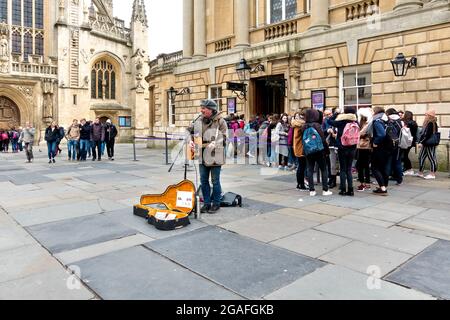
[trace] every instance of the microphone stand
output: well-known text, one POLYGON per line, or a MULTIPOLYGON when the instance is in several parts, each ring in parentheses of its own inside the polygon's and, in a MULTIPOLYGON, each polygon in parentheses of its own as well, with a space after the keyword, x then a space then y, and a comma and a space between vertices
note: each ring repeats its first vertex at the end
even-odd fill
MULTIPOLYGON (((189 147, 187 142, 189 137, 186 137, 180 150, 173 162, 168 172, 171 173, 175 164, 183 151, 185 151, 185 155, 186 157, 184 167, 184 180, 187 180, 187 172, 189 164, 188 161, 186 154, 187 156, 187 148, 189 147)), ((197 167, 195 167, 195 162, 194 165, 196 173, 196 189, 195 193, 196 199, 196 216, 195 214, 196 219, 200 220, 201 218, 200 197, 200 186, 198 186, 198 176, 197 167)), ((197 120, 201 118, 202 114, 201 114, 191 123, 194 124, 198 121, 197 120)))

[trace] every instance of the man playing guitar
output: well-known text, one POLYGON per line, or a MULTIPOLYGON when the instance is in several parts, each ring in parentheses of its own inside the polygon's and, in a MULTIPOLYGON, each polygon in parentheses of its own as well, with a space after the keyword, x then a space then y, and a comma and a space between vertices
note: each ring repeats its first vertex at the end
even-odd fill
POLYGON ((218 107, 215 101, 209 99, 201 101, 201 115, 192 124, 188 129, 191 138, 189 146, 192 153, 196 153, 197 146, 194 141, 198 142, 201 138, 202 142, 199 151, 198 158, 199 162, 201 187, 204 200, 204 205, 201 209, 201 213, 207 213, 214 214, 220 210, 222 191, 220 180, 220 176, 222 167, 225 163, 225 148, 227 132, 227 124, 218 111, 218 107), (212 181, 212 193, 211 195, 210 176, 212 181))

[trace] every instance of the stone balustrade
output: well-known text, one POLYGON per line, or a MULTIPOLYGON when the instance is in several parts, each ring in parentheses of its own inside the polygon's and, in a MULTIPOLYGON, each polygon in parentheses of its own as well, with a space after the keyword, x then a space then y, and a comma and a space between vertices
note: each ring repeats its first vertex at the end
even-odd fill
POLYGON ((58 74, 57 59, 55 58, 50 58, 48 63, 44 63, 42 56, 29 56, 28 61, 24 60, 22 55, 13 54, 11 64, 11 73, 15 75, 38 76, 44 76, 48 78, 52 78, 56 79, 58 74))
POLYGON ((161 54, 155 59, 151 61, 150 60, 149 67, 150 65, 150 70, 154 70, 156 69, 160 70, 164 70, 172 68, 180 61, 183 59, 183 50, 168 54, 161 54))
POLYGON ((271 25, 265 28, 265 40, 270 40, 287 36, 296 34, 297 32, 297 22, 296 20, 294 21, 289 21, 274 25, 271 25))
POLYGON ((360 1, 362 2, 355 3, 346 7, 346 21, 350 21, 354 20, 363 19, 371 16, 380 13, 379 2, 379 0, 367 0, 365 1, 360 1))
POLYGON ((215 52, 219 52, 229 50, 231 49, 231 39, 233 38, 229 37, 231 38, 227 38, 219 40, 215 42, 215 52))

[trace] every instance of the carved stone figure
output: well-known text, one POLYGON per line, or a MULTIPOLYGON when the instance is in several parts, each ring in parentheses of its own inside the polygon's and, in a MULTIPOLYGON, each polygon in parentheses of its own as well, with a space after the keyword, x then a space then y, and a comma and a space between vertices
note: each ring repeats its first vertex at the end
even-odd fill
POLYGON ((0 73, 7 73, 9 70, 9 47, 8 49, 9 44, 8 40, 6 36, 7 35, 2 35, 0 39, 0 73))

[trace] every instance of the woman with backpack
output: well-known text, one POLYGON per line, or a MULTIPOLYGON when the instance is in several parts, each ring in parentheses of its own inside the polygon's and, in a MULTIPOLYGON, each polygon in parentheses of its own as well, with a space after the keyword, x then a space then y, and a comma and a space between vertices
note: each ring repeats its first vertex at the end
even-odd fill
POLYGON ((436 153, 436 149, 440 142, 440 138, 439 129, 437 122, 436 114, 434 110, 428 110, 425 115, 426 116, 423 125, 422 133, 419 139, 419 146, 421 146, 421 149, 419 157, 420 172, 419 172, 418 176, 427 180, 432 180, 436 179, 436 174, 438 167, 438 165, 436 153), (424 175, 425 162, 428 157, 431 164, 431 171, 429 175, 425 176, 424 175))
POLYGON ((371 113, 371 109, 367 108, 363 108, 365 109, 360 109, 359 114, 360 119, 359 124, 361 129, 360 136, 360 141, 357 148, 357 161, 358 181, 361 183, 357 190, 359 192, 363 192, 367 190, 371 190, 371 181, 370 162, 372 150, 370 137, 367 131, 369 126, 370 121, 372 117, 371 113))
POLYGON ((402 156, 404 175, 407 176, 413 176, 415 175, 409 155, 412 148, 416 148, 417 144, 418 130, 418 124, 414 120, 414 116, 412 112, 408 111, 406 111, 403 117, 403 121, 406 127, 410 129, 410 132, 413 138, 413 140, 412 144, 409 148, 405 149, 402 150, 402 156))
POLYGON ((305 113, 305 123, 301 132, 302 137, 303 153, 305 154, 307 161, 310 196, 313 197, 317 195, 314 183, 314 172, 316 164, 318 164, 322 177, 323 196, 331 196, 333 193, 329 191, 328 182, 328 175, 325 158, 326 150, 326 143, 325 136, 320 123, 320 115, 318 111, 313 109, 308 109, 305 113))
POLYGON ((372 157, 372 170, 373 174, 376 179, 379 186, 377 189, 373 191, 374 194, 386 196, 388 193, 387 189, 389 182, 389 178, 391 165, 390 165, 392 154, 392 150, 386 135, 386 124, 389 120, 383 107, 376 107, 373 109, 374 113, 373 119, 367 130, 370 136, 372 136, 372 146, 373 150, 372 157))
POLYGON ((60 129, 55 121, 53 121, 50 126, 46 129, 45 136, 45 140, 47 143, 48 150, 49 164, 57 162, 55 160, 57 148, 57 144, 62 138, 60 135, 60 129))
POLYGON ((344 114, 336 114, 327 122, 333 127, 337 128, 337 134, 336 141, 338 149, 338 153, 340 168, 340 191, 339 195, 344 196, 354 196, 352 169, 353 161, 355 157, 357 148, 360 138, 360 129, 357 123, 356 110, 354 107, 345 107, 344 114))
POLYGON ((9 142, 10 142, 9 138, 9 134, 7 130, 4 130, 1 135, 2 141, 3 151, 4 153, 8 153, 9 149, 9 142))
POLYGON ((290 129, 289 122, 289 118, 287 114, 283 114, 275 129, 276 134, 279 138, 279 142, 276 146, 276 151, 279 155, 279 170, 288 170, 288 160, 289 152, 288 143, 289 127, 290 129))

